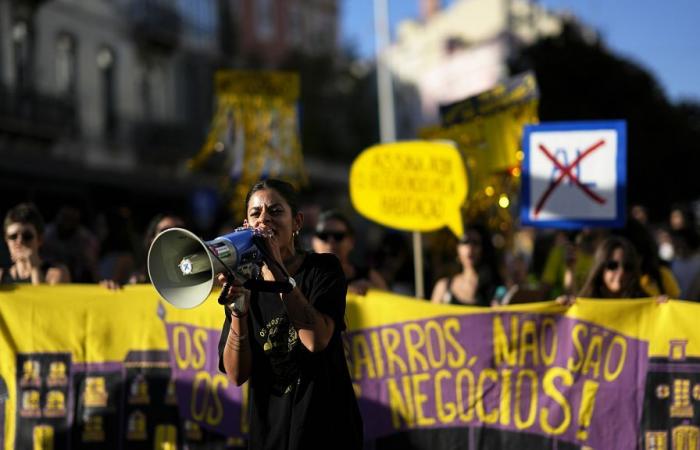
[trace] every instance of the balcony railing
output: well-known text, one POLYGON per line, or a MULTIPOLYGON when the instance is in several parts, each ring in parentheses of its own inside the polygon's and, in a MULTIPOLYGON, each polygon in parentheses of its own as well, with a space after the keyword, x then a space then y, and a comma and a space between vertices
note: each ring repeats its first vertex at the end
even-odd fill
POLYGON ((141 162, 158 166, 174 166, 194 156, 203 142, 204 137, 199 134, 185 123, 149 121, 131 123, 131 143, 137 155, 137 159, 141 162))
POLYGON ((0 85, 0 133, 7 134, 19 135, 46 140, 54 140, 64 136, 74 135, 77 131, 78 126, 75 102, 70 100, 50 96, 39 92, 32 88, 11 89, 6 86, 0 85))

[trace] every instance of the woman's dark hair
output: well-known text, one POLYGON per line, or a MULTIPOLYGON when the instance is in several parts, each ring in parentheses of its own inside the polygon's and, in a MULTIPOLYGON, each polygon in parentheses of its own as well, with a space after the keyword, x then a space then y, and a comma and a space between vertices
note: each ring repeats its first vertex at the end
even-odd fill
POLYGON ((639 298, 648 296, 641 287, 640 282, 640 262, 636 251, 630 241, 622 237, 613 236, 608 238, 599 245, 595 253, 593 265, 582 288, 579 293, 579 296, 593 298, 609 298, 611 294, 605 290, 603 276, 607 263, 616 249, 622 249, 623 253, 623 265, 625 273, 622 283, 621 289, 619 293, 614 294, 614 298, 639 298))
POLYGON ((671 212, 678 211, 683 218, 684 228, 688 228, 696 231, 697 221, 695 213, 690 205, 686 203, 676 203, 671 206, 671 212))
POLYGON ((9 210, 6 215, 4 221, 4 226, 3 230, 6 231, 7 227, 13 223, 30 224, 34 226, 38 234, 42 235, 44 231, 45 225, 44 219, 36 206, 32 203, 20 203, 9 210))
POLYGON ((184 224, 184 219, 180 216, 176 214, 169 212, 159 213, 152 217, 148 224, 144 233, 143 240, 143 245, 146 252, 148 252, 153 240, 156 236, 158 226, 163 219, 170 218, 182 221, 184 224))
POLYGON ((654 237, 648 227, 632 217, 628 217, 627 226, 615 234, 617 234, 629 240, 636 250, 639 257, 640 265, 640 274, 647 275, 655 282, 659 289, 661 294, 666 294, 662 277, 660 271, 661 263, 658 254, 658 245, 654 237))
MULTIPOLYGON (((263 190, 273 189, 281 195, 290 206, 292 217, 296 216, 300 210, 300 206, 298 194, 296 190, 290 183, 276 179, 267 179, 259 182, 252 186, 246 197, 245 202, 246 212, 250 200, 254 193, 263 190)), ((294 236, 293 240, 294 246, 297 251, 303 251, 303 247, 302 247, 298 236, 294 236)), ((245 215, 247 218, 247 211, 245 215)))
POLYGON ((480 237, 481 253, 480 259, 477 261, 475 269, 479 277, 479 284, 477 288, 478 295, 480 299, 479 306, 488 306, 493 298, 496 290, 502 283, 497 253, 492 240, 492 236, 486 227, 480 224, 474 224, 469 226, 465 230, 465 234, 458 240, 458 245, 465 242, 465 238, 470 231, 477 233, 480 237))
POLYGON ((299 200, 297 191, 290 183, 276 179, 266 179, 259 182, 252 186, 249 192, 247 193, 245 201, 246 210, 249 203, 250 199, 254 193, 263 190, 273 189, 281 195, 289 205, 292 212, 292 216, 295 216, 299 211, 299 200))
POLYGON ((478 224, 469 226, 465 229, 465 233, 460 238, 457 245, 465 243, 468 239, 468 234, 470 231, 478 234, 480 239, 481 253, 480 260, 476 263, 480 267, 487 267, 495 273, 498 273, 498 262, 496 250, 492 241, 492 236, 486 227, 478 224))
POLYGON ((335 220, 341 222, 346 227, 347 232, 350 236, 354 236, 354 230, 352 226, 346 216, 336 210, 327 210, 322 212, 319 216, 317 223, 316 230, 322 230, 325 225, 328 221, 335 220))

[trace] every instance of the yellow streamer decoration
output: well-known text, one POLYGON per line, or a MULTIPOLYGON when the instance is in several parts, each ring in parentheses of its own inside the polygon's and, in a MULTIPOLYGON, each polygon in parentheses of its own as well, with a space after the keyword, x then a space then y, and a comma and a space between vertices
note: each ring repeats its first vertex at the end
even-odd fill
POLYGON ((201 169, 216 153, 225 153, 226 176, 222 181, 223 191, 229 191, 233 185, 230 202, 232 210, 240 217, 243 212, 242 201, 251 185, 262 178, 282 178, 298 185, 304 185, 307 179, 303 164, 303 158, 297 130, 296 104, 299 98, 299 78, 297 74, 280 72, 234 71, 217 71, 215 78, 217 108, 209 134, 199 153, 189 161, 189 169, 201 169))

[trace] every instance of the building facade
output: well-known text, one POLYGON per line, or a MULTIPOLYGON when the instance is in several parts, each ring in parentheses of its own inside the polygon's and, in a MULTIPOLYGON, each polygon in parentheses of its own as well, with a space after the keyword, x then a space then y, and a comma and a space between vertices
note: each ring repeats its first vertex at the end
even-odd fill
POLYGON ((0 0, 0 188, 10 193, 0 204, 1 211, 24 199, 50 204, 68 197, 83 205, 96 189, 124 197, 123 201, 150 198, 178 202, 200 188, 215 189, 220 181, 211 175, 187 171, 185 162, 198 152, 207 135, 214 109, 213 79, 217 68, 274 68, 294 52, 318 53, 331 52, 337 48, 339 11, 338 0, 0 0))
MULTIPOLYGON (((453 102, 484 91, 508 77, 508 60, 521 46, 533 43, 537 38, 558 34, 562 26, 562 17, 544 9, 533 0, 456 0, 446 8, 442 8, 438 0, 422 0, 421 5, 422 19, 402 22, 398 28, 396 40, 387 50, 384 57, 398 85, 411 87, 413 93, 417 93, 420 107, 409 113, 411 117, 398 117, 399 134, 411 136, 423 125, 437 123, 439 105, 453 102)), ((406 93, 399 88, 397 94, 398 101, 406 102, 406 93)), ((401 108, 398 113, 407 109, 401 108)))
POLYGON ((300 52, 308 55, 333 53, 337 50, 339 35, 339 0, 242 0, 237 2, 233 13, 236 20, 238 52, 246 57, 255 59, 267 67, 278 67, 292 52, 300 52))

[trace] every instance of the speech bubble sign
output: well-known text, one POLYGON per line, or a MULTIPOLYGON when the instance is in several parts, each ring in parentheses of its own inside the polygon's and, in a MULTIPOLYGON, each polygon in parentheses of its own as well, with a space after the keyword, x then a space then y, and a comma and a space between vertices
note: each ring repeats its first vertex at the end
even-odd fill
POLYGON ((467 195, 467 176, 462 158, 454 144, 448 141, 408 141, 373 146, 362 152, 353 162, 350 172, 350 195, 353 206, 362 215, 385 226, 410 231, 433 231, 446 225, 458 237, 463 234, 463 224, 460 209, 467 195))

